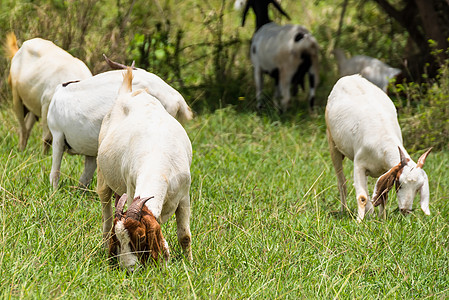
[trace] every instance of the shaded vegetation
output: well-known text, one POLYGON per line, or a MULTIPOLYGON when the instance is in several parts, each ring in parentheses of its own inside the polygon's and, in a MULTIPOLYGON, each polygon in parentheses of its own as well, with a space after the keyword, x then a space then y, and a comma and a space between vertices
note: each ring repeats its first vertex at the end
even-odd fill
POLYGON ((432 146, 440 150, 447 150, 449 147, 449 59, 441 62, 441 66, 435 79, 433 79, 423 76, 425 79, 423 83, 408 83, 398 84, 395 89, 396 100, 401 118, 403 136, 408 147, 414 150, 422 149, 426 147, 432 146))
MULTIPOLYGON (((58 45, 84 61, 95 74, 108 69, 102 58, 102 53, 107 54, 111 59, 128 64, 135 60, 137 65, 161 76, 181 92, 197 111, 214 109, 231 104, 241 104, 238 99, 245 99, 249 103, 243 106, 253 109, 254 91, 251 66, 248 53, 249 42, 254 29, 253 14, 248 15, 247 27, 240 27, 241 13, 233 10, 233 1, 217 0, 210 1, 134 0, 82 0, 78 1, 70 0, 24 0, 20 1, 4 0, 0 3, 0 32, 14 31, 21 42, 37 36, 52 40, 58 45)), ((353 55, 362 54, 380 58, 392 66, 404 68, 404 53, 409 49, 408 34, 393 18, 387 17, 374 1, 350 1, 344 17, 340 34, 336 36, 343 1, 331 0, 299 3, 285 0, 282 4, 292 18, 291 22, 305 25, 316 37, 321 47, 321 84, 317 92, 317 104, 323 106, 336 78, 336 64, 331 52, 338 39, 338 46, 353 55)), ((2 57, 0 61, 2 79, 0 101, 7 101, 10 97, 5 81, 9 63, 2 57)), ((276 12, 272 12, 272 19, 283 24, 288 22, 276 12)), ((268 95, 272 95, 272 83, 266 84, 268 95)), ((305 93, 300 93, 298 101, 305 101, 305 93)))

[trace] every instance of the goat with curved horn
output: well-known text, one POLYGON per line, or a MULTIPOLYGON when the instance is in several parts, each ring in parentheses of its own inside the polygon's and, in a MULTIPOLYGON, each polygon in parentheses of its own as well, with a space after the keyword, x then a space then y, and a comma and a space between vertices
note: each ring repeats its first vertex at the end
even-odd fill
POLYGON ((138 197, 134 199, 132 204, 130 206, 126 213, 126 217, 129 218, 131 218, 137 221, 140 221, 141 219, 141 215, 143 207, 147 201, 154 198, 154 196, 150 197, 139 198, 141 197, 139 195, 138 197))
POLYGON ((419 194, 421 208, 426 215, 430 215, 429 204, 430 195, 428 178, 426 173, 422 168, 430 149, 420 156, 417 164, 412 160, 403 145, 401 130, 398 122, 396 109, 390 98, 378 87, 359 75, 344 76, 337 81, 328 98, 325 115, 330 153, 337 176, 342 210, 347 210, 346 199, 346 181, 343 170, 343 159, 348 158, 354 162, 354 184, 358 207, 357 221, 361 221, 367 213, 373 212, 373 206, 379 206, 379 215, 385 218, 385 204, 390 190, 395 184, 399 210, 405 214, 411 212, 415 196, 419 194), (367 176, 378 177, 371 200, 368 193, 367 176))
POLYGON ((376 207, 382 204, 384 207, 388 199, 388 193, 394 185, 398 183, 398 179, 401 174, 402 170, 409 160, 404 153, 400 147, 398 146, 400 157, 400 162, 383 175, 379 177, 376 183, 375 190, 380 192, 378 192, 373 195, 373 205, 376 207))
POLYGON ((124 206, 128 199, 128 197, 126 193, 119 198, 116 204, 116 208, 115 217, 120 220, 123 216, 123 212, 124 206))
POLYGON ((104 241, 110 256, 118 258, 119 265, 129 271, 134 271, 139 262, 143 265, 151 261, 158 263, 161 257, 166 263, 169 258, 169 247, 162 233, 161 225, 168 221, 171 216, 176 215, 177 237, 186 258, 192 261, 190 222, 190 197, 189 193, 191 182, 190 168, 192 160, 192 148, 190 140, 183 126, 171 116, 158 100, 142 89, 134 90, 133 74, 139 72, 128 67, 114 104, 103 120, 98 138, 98 157, 97 190, 102 204, 104 241), (125 216, 120 219, 113 219, 110 198, 113 192, 122 195, 126 193, 133 201, 123 214, 123 204, 117 205, 118 216, 125 216))

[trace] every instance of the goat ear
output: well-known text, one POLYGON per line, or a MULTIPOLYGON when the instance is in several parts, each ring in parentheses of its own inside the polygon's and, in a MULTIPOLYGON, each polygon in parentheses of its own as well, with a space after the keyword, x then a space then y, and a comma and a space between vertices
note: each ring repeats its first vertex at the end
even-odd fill
POLYGON ((404 168, 401 161, 400 163, 392 168, 387 172, 379 177, 376 183, 373 194, 373 205, 376 206, 380 205, 381 203, 385 204, 388 198, 388 193, 398 179, 398 175, 400 171, 404 168))
POLYGON ((163 249, 161 246, 160 237, 162 236, 161 227, 155 218, 151 215, 147 215, 142 218, 142 222, 146 228, 146 242, 151 254, 152 259, 156 262, 158 259, 159 255, 163 249))
POLYGON ((119 243, 113 229, 113 231, 109 241, 109 256, 112 257, 116 257, 118 254, 118 247, 119 243))
POLYGON ((407 164, 409 160, 404 153, 400 147, 398 145, 398 148, 400 156, 400 161, 401 167, 403 167, 407 164))
POLYGON ((160 235, 158 236, 159 246, 162 251, 162 254, 165 262, 167 262, 169 259, 169 249, 168 244, 162 234, 162 231, 160 231, 160 235))
POLYGON ((417 165, 417 167, 422 169, 426 159, 428 155, 432 149, 434 147, 429 148, 424 154, 422 154, 418 160, 417 165))
POLYGON ((423 185, 420 190, 420 204, 421 208, 426 215, 430 215, 429 202, 430 194, 429 189, 429 185, 427 176, 424 172, 425 176, 425 180, 423 185))

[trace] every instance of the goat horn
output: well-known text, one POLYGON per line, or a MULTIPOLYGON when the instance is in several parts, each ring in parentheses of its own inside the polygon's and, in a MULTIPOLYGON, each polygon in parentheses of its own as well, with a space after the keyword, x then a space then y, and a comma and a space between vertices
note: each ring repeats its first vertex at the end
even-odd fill
POLYGON ((417 165, 417 167, 422 169, 426 159, 428 155, 432 149, 434 147, 429 148, 424 154, 422 154, 418 160, 417 165))
POLYGON ((408 160, 401 148, 398 146, 399 151, 400 155, 400 160, 401 168, 405 166, 408 162, 408 160))
MULTIPOLYGON (((113 69, 126 69, 127 67, 127 66, 111 60, 104 54, 103 55, 104 59, 105 59, 109 66, 113 69)), ((135 70, 136 68, 134 66, 134 61, 131 67, 131 68, 135 70)))
POLYGON ((127 201, 128 197, 126 193, 122 195, 118 201, 117 200, 118 194, 116 194, 116 208, 115 217, 119 219, 120 220, 123 216, 123 212, 124 206, 127 201))
POLYGON ((129 217, 137 221, 140 221, 141 217, 141 214, 143 206, 147 201, 153 198, 154 198, 154 196, 142 198, 139 197, 141 196, 139 196, 134 199, 132 204, 130 206, 126 214, 127 214, 127 218, 129 217))

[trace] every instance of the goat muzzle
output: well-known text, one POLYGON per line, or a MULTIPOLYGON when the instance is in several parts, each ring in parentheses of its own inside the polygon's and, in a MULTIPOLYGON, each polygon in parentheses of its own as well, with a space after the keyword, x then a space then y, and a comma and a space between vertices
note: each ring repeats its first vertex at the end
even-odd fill
POLYGON ((407 215, 411 213, 413 211, 409 209, 399 209, 400 211, 403 215, 407 215))

